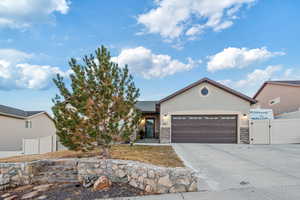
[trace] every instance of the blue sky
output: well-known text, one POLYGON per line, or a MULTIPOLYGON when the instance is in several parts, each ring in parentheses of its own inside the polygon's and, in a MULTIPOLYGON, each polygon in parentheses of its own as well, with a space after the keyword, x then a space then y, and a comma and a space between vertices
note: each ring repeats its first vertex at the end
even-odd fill
POLYGON ((115 61, 122 65, 129 64, 130 69, 135 78, 136 85, 141 89, 141 100, 158 100, 187 85, 204 77, 213 79, 251 96, 264 81, 280 79, 300 79, 299 53, 300 49, 299 42, 300 28, 299 24, 300 16, 299 10, 300 2, 292 0, 274 0, 270 1, 256 0, 185 0, 129 0, 123 1, 75 0, 26 0, 13 1, 9 0, 1 0, 0 8, 0 104, 12 106, 28 110, 50 110, 52 104, 51 100, 57 92, 51 81, 54 75, 59 73, 67 77, 70 72, 68 66, 68 61, 71 57, 80 58, 84 55, 91 53, 102 44, 109 48, 115 61))

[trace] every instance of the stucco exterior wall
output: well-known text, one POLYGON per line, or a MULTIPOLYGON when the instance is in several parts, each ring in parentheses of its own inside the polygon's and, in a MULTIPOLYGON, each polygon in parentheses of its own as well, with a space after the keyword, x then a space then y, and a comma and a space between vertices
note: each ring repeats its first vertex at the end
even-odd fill
POLYGON ((41 114, 36 116, 29 119, 32 123, 32 128, 25 128, 25 119, 19 119, 0 115, 0 151, 22 151, 22 138, 26 139, 42 137, 53 135, 55 135, 56 131, 55 126, 52 120, 45 114, 41 114))
POLYGON ((171 127, 171 115, 178 114, 234 114, 238 115, 238 142, 240 139, 240 128, 248 128, 248 120, 243 118, 243 114, 248 114, 251 106, 249 102, 227 92, 212 85, 208 83, 204 83, 192 88, 177 96, 164 102, 160 106, 160 110, 161 128, 171 127), (207 87, 209 91, 209 96, 202 96, 200 91, 203 87, 207 87))
POLYGON ((258 104, 260 108, 271 109, 273 110, 274 115, 280 114, 281 113, 297 111, 300 107, 300 87, 294 86, 288 86, 271 84, 267 84, 264 88, 256 98, 257 101, 258 99, 258 104), (276 104, 272 105, 271 106, 269 102, 274 99, 278 98, 279 96, 280 98, 280 102, 276 104))
POLYGON ((300 119, 300 110, 297 110, 299 111, 285 113, 281 114, 279 114, 274 118, 277 119, 300 119))

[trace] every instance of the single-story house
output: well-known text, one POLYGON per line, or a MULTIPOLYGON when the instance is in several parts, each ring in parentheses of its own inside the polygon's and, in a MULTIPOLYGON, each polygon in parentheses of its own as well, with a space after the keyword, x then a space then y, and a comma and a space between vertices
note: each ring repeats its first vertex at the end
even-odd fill
POLYGON ((249 131, 248 116, 250 108, 258 101, 208 78, 204 78, 189 85, 158 101, 139 101, 136 106, 141 110, 143 117, 142 123, 145 133, 145 138, 157 138, 162 143, 249 143, 249 131))
POLYGON ((29 139, 50 136, 55 135, 56 129, 53 121, 51 117, 44 111, 26 111, 8 106, 0 105, 0 151, 18 151, 22 150, 22 143, 23 139, 29 139))
POLYGON ((275 117, 280 116, 287 116, 288 118, 292 118, 296 116, 299 118, 300 114, 299 110, 300 106, 300 80, 292 80, 290 81, 268 81, 263 84, 253 98, 258 101, 257 107, 265 109, 272 109, 275 117))

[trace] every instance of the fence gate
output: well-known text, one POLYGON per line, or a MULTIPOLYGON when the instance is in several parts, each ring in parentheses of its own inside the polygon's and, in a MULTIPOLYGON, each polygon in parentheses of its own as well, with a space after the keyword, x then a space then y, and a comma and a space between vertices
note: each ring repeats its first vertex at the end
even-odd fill
POLYGON ((271 121, 271 144, 283 144, 300 143, 300 119, 277 119, 271 121))
POLYGON ((270 144, 270 120, 251 120, 250 123, 250 144, 270 144))
POLYGON ((39 140, 35 139, 23 139, 23 152, 25 155, 38 154, 39 150, 39 140))
POLYGON ((251 120, 250 123, 250 144, 287 144, 300 143, 300 119, 275 119, 273 120, 251 120))
POLYGON ((57 147, 56 136, 49 136, 45 137, 32 139, 23 139, 23 153, 26 155, 36 154, 40 154, 44 153, 53 152, 57 150, 57 147))

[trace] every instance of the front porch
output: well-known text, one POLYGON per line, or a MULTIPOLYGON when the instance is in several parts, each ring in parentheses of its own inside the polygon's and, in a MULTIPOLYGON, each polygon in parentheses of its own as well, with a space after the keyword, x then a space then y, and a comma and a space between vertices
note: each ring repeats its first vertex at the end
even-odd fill
POLYGON ((142 113, 142 119, 140 125, 140 129, 137 134, 138 143, 159 143, 159 139, 160 135, 159 136, 160 128, 160 117, 159 110, 156 105, 157 101, 139 101, 136 105, 136 106, 142 113))
POLYGON ((143 138, 145 139, 140 139, 135 142, 137 144, 159 144, 160 143, 159 139, 153 138, 143 138))
POLYGON ((160 130, 159 121, 159 114, 155 113, 149 114, 151 113, 143 113, 142 115, 141 126, 138 137, 139 139, 144 141, 147 143, 151 142, 152 141, 158 141, 159 143, 159 128, 160 130))

